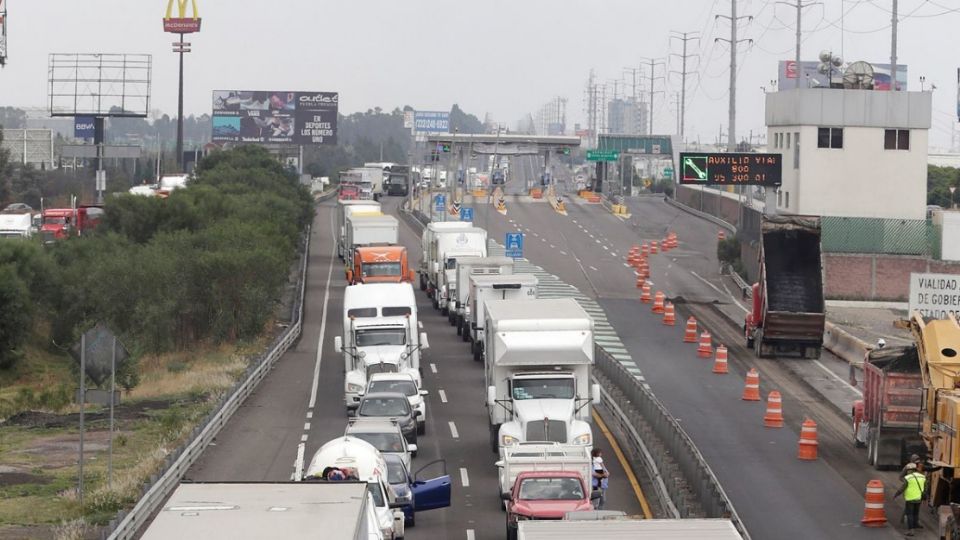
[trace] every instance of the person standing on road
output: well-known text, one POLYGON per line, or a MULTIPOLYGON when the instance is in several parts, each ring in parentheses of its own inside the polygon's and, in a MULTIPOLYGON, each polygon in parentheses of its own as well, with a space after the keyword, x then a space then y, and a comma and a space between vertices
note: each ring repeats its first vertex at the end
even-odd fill
POLYGON ((595 510, 602 510, 605 503, 605 495, 608 485, 609 472, 603 463, 602 452, 599 448, 594 448, 591 453, 592 459, 592 490, 600 490, 600 498, 595 502, 595 510))
POLYGON ((908 473, 903 479, 903 484, 893 497, 895 498, 903 494, 905 502, 905 511, 907 522, 905 535, 909 536, 913 536, 913 530, 920 528, 918 521, 920 504, 926 488, 926 477, 919 469, 918 464, 908 462, 907 467, 908 473))

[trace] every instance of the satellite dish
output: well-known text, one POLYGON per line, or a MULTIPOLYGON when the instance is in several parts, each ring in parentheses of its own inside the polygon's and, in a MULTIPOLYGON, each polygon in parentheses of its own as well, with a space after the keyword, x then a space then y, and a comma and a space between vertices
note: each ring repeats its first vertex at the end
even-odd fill
POLYGON ((874 71, 873 67, 870 63, 863 61, 855 61, 848 65, 843 75, 843 87, 849 89, 873 89, 874 75, 874 71))
POLYGON ((830 69, 830 65, 827 63, 820 63, 818 66, 818 72, 822 74, 827 74, 830 69))
POLYGON ((841 57, 837 56, 836 57, 832 57, 831 61, 834 67, 839 67, 842 65, 843 61, 841 57))
POLYGON ((820 52, 819 56, 819 60, 823 63, 829 63, 833 54, 830 51, 824 50, 820 52))

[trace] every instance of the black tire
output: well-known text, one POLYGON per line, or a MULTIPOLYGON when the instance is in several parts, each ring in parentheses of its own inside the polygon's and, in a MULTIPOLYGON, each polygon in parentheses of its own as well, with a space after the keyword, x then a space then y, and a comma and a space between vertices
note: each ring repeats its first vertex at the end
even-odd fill
POLYGON ((423 423, 418 423, 417 432, 418 436, 427 434, 426 433, 426 422, 421 422, 423 423))
POLYGON ((462 324, 462 331, 461 336, 463 341, 469 343, 471 342, 469 322, 463 319, 462 324))
POLYGON ((451 311, 448 309, 447 317, 449 322, 451 326, 455 326, 456 324, 456 313, 455 311, 451 311))
POLYGON ((506 527, 507 536, 507 540, 517 540, 517 530, 512 528, 508 525, 506 527))
MULTIPOLYGON (((862 448, 867 445, 863 442, 859 441, 857 438, 857 432, 858 430, 855 422, 852 423, 853 429, 853 443, 856 448, 862 448)), ((856 414, 852 410, 851 417, 852 417, 856 414)))
POLYGON ((427 286, 426 282, 425 277, 421 272, 419 277, 420 283, 420 287, 421 291, 425 291, 427 290, 427 286))
POLYGON ((407 528, 411 528, 415 527, 416 522, 415 521, 415 512, 411 512, 411 517, 407 520, 405 520, 405 524, 404 525, 405 529, 407 528))
POLYGON ((448 310, 446 302, 444 302, 444 303, 441 307, 438 302, 438 307, 440 310, 441 315, 446 316, 448 316, 449 311, 448 310))
POLYGON ((489 425, 490 434, 489 439, 490 439, 491 451, 495 454, 499 454, 498 433, 499 429, 499 425, 489 425))
POLYGON ((432 298, 432 304, 434 309, 436 310, 440 309, 439 303, 435 294, 434 295, 432 298))
POLYGON ((464 328, 463 327, 463 321, 461 316, 457 315, 455 320, 456 332, 458 336, 462 336, 464 328))
POLYGON ((478 343, 474 342, 473 354, 473 358, 475 362, 481 362, 483 358, 482 355, 482 347, 478 343))

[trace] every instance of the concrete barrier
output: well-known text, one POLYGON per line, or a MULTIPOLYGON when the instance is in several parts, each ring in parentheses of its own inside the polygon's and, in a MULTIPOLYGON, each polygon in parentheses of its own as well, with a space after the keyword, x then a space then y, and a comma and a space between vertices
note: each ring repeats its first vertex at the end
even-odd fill
POLYGON ((853 335, 832 323, 826 321, 824 336, 824 347, 838 357, 855 366, 862 366, 865 355, 867 351, 873 348, 870 344, 853 335))

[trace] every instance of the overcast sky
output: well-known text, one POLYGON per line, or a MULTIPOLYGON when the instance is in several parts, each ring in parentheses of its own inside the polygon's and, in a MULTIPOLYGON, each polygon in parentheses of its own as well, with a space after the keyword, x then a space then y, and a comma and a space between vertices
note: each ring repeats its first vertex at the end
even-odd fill
MULTIPOLYGON (((454 102, 482 119, 485 112, 510 125, 557 95, 568 98, 568 126, 584 121, 585 84, 591 67, 604 84, 627 77, 625 68, 638 66, 643 57, 670 58, 666 70, 679 70, 679 41, 669 42, 669 30, 700 32, 703 39, 689 51, 700 54, 699 67, 693 58, 688 81, 687 136, 712 143, 727 120, 729 46, 713 39, 729 36, 729 22, 714 15, 729 14, 731 0, 198 0, 204 31, 187 37, 195 50, 186 59, 186 112, 210 113, 212 89, 339 91, 341 113, 408 105, 423 110, 448 109, 454 102)), ((0 74, 0 105, 44 107, 47 91, 47 59, 50 52, 126 52, 153 54, 153 108, 176 114, 177 64, 170 45, 176 35, 161 32, 167 0, 9 0, 9 61, 0 74)), ((931 145, 949 147, 956 122, 957 52, 960 0, 900 0, 899 63, 909 65, 909 88, 920 89, 919 76, 936 85, 931 145)), ((755 40, 739 46, 738 135, 764 132, 761 88, 777 77, 777 61, 794 57, 795 10, 771 0, 739 0, 739 14, 756 17, 740 23, 740 37, 755 40)), ((820 50, 831 49, 845 59, 889 63, 891 0, 824 0, 804 10, 803 59, 814 60, 820 50)), ((680 88, 678 76, 657 80, 654 110, 655 132, 673 133, 676 123, 672 95, 680 88)))

